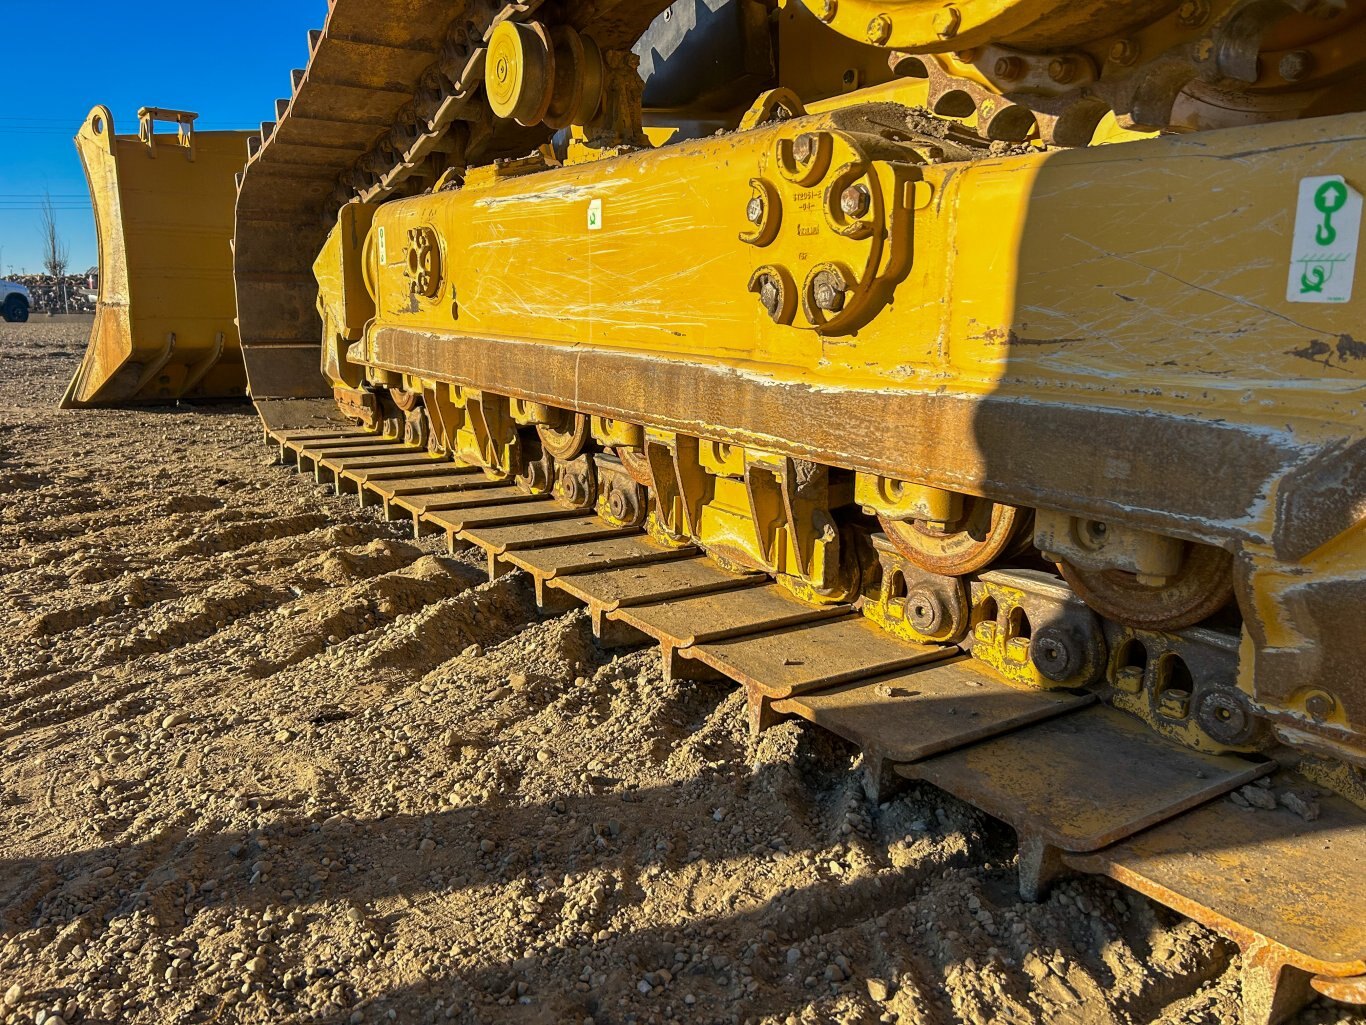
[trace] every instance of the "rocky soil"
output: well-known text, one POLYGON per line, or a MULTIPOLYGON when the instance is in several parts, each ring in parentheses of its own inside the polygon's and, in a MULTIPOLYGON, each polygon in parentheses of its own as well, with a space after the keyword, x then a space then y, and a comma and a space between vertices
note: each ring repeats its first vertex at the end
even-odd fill
MULTIPOLYGON (((813 728, 788 723, 751 742, 738 693, 723 685, 666 685, 650 652, 599 650, 581 613, 541 619, 519 574, 488 584, 471 556, 453 557, 273 463, 246 406, 58 413, 54 406, 84 347, 81 323, 0 325, 0 909, 0 1022, 45 1025, 80 1022, 839 1023, 1223 1023, 1235 1020, 1237 952, 1205 929, 1099 879, 1069 881, 1037 905, 1017 900, 1010 831, 928 787, 871 807, 857 784, 855 753, 813 728)), ((1299 1023, 1362 1022, 1335 1005, 1314 1005, 1299 1023)))

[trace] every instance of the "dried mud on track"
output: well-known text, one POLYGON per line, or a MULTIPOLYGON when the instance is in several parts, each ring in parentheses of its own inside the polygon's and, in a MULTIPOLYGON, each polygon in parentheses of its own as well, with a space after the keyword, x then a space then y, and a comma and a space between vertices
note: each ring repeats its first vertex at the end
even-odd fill
MULTIPOLYGON (((1233 1022, 1237 954, 1210 932, 1098 879, 1067 882, 1036 906, 1016 900, 1011 836, 1005 828, 927 787, 870 807, 856 782, 857 754, 812 728, 789 722, 750 742, 738 693, 719 685, 665 685, 652 653, 599 650, 582 614, 540 619, 523 576, 485 583, 475 558, 451 557, 272 462, 246 406, 61 413, 53 408, 83 349, 82 323, 0 326, 0 753, 0 1022, 383 1022, 646 1023, 1233 1022)), ((1339 1007, 1314 1006, 1301 1023, 1352 1021, 1339 1007)))

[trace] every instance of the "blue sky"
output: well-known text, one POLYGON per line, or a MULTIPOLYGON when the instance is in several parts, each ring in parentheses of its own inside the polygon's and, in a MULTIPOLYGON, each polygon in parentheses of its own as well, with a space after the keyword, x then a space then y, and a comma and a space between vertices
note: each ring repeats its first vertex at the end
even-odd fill
POLYGON ((39 203, 47 190, 57 210, 59 230, 69 244, 71 268, 79 273, 97 262, 94 228, 83 175, 71 140, 90 108, 102 102, 113 110, 118 134, 137 132, 136 109, 147 105, 198 111, 200 129, 250 128, 272 119, 275 98, 289 94, 289 70, 306 64, 308 29, 322 27, 327 0, 154 0, 138 3, 109 0, 8 0, 4 5, 4 55, 0 63, 0 276, 40 269, 39 203))

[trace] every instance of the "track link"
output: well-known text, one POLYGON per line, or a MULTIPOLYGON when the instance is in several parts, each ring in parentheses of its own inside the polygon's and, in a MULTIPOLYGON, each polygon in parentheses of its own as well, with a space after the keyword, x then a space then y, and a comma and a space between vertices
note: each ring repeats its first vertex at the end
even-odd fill
POLYGON ((1018 833, 1020 892, 1035 900, 1060 873, 1105 875, 1218 931, 1241 948, 1244 1025, 1266 1025, 1284 1019, 1316 991, 1347 1002, 1366 1003, 1366 917, 1360 913, 1360 870, 1366 862, 1366 813, 1339 796, 1322 795, 1309 815, 1278 805, 1275 795, 1308 791, 1308 781, 1268 760, 1200 753, 1176 745, 1084 692, 1031 690, 1012 684, 954 646, 913 645, 884 633, 849 605, 805 606, 761 576, 729 574, 695 548, 661 548, 639 528, 620 528, 486 479, 482 473, 335 421, 314 427, 273 427, 268 406, 266 440, 286 461, 397 519, 412 519, 415 534, 443 531, 452 550, 476 548, 485 553, 490 579, 520 568, 534 579, 537 603, 549 613, 586 605, 595 634, 606 646, 657 643, 667 678, 730 679, 745 688, 752 731, 758 733, 784 717, 800 717, 857 745, 863 753, 864 787, 874 801, 904 778, 926 781, 1006 822, 1018 833))

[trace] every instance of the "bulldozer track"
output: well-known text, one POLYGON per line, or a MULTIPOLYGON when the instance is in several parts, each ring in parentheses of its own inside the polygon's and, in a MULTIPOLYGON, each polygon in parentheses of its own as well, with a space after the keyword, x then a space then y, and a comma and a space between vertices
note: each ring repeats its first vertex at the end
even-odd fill
POLYGON ((595 633, 606 646, 657 644, 667 679, 730 679, 745 689, 751 730, 757 734, 784 717, 800 717, 855 744, 863 754, 864 788, 874 800, 900 778, 926 781, 1008 823, 1018 835, 1021 892, 1035 898, 1058 873, 1105 875, 1220 932, 1243 950, 1244 1021, 1250 1025, 1277 1021, 1315 991, 1358 1003, 1366 993, 1366 919, 1333 910, 1357 904, 1360 865, 1366 862, 1366 814, 1340 796, 1324 795, 1313 817, 1276 805, 1253 807, 1229 798, 1247 786, 1271 795, 1308 786, 1308 781, 1270 760, 1207 754, 1175 745, 1086 692, 1030 690, 1012 685, 955 646, 915 645, 885 633, 850 605, 806 606, 761 575, 728 573, 695 548, 662 548, 638 528, 618 527, 487 479, 479 469, 442 461, 410 446, 334 421, 329 427, 266 427, 265 440, 285 462, 396 520, 411 520, 415 534, 443 532, 453 550, 476 549, 484 554, 490 580, 519 569, 533 578, 538 605, 551 614, 586 605, 595 633))
MULTIPOLYGON (((1366 915, 1360 914, 1360 866, 1366 863, 1366 813, 1338 795, 1319 796, 1313 817, 1280 805, 1275 795, 1309 788, 1309 781, 1274 762, 1184 749, 1085 692, 1029 690, 1012 684, 955 645, 914 645, 885 633, 850 604, 807 606, 762 575, 728 573, 695 547, 662 547, 637 527, 618 527, 412 445, 337 420, 331 387, 319 371, 322 334, 311 267, 343 201, 376 201, 431 187, 423 161, 454 132, 486 163, 500 155, 478 96, 485 39, 498 21, 531 18, 542 4, 393 0, 362 6, 332 1, 325 28, 311 36, 309 66, 293 74, 291 97, 277 103, 277 121, 263 126, 238 185, 234 254, 239 326, 251 392, 279 458, 393 519, 410 521, 415 534, 441 532, 453 547, 481 550, 491 579, 519 569, 534 580, 536 601, 548 613, 586 606, 594 633, 606 646, 656 644, 668 679, 730 679, 743 688, 755 733, 788 716, 804 719, 853 743, 863 752, 865 789, 873 796, 906 778, 928 782, 1008 823, 1018 834, 1021 891, 1035 898, 1055 875, 1067 871, 1106 876, 1203 923, 1241 947, 1245 1023, 1259 1025, 1279 1020, 1313 990, 1347 1002, 1366 1003, 1366 915), (452 51, 452 12, 469 30, 452 51), (399 138, 405 109, 417 112, 408 137, 399 138), (1239 791, 1262 795, 1252 807, 1239 791)), ((562 22, 615 45, 628 45, 665 3, 608 3, 555 5, 562 22)))

